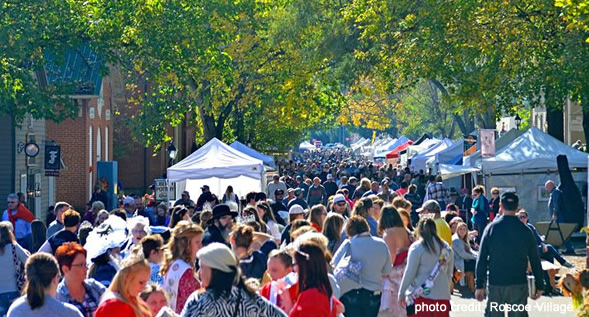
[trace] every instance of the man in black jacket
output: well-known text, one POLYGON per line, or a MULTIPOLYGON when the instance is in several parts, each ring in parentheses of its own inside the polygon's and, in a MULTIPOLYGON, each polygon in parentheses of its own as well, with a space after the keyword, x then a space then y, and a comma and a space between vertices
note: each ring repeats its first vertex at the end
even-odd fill
POLYGON ((212 211, 213 215, 209 221, 209 225, 206 229, 203 238, 203 247, 211 243, 216 242, 222 243, 230 246, 228 242, 229 234, 233 225, 233 219, 237 216, 237 212, 231 211, 228 205, 224 204, 219 204, 214 207, 212 211))
MULTIPOLYGON (((485 294, 485 286, 488 290, 488 298, 485 316, 504 316, 505 305, 509 305, 512 310, 527 305, 528 289, 528 278, 526 274, 529 260, 535 280, 535 293, 530 295, 532 299, 537 299, 542 295, 544 288, 542 269, 535 239, 530 229, 517 218, 516 213, 519 208, 519 200, 517 195, 511 191, 501 195, 500 208, 504 215, 488 225, 483 234, 478 259, 476 265, 476 289, 475 296, 477 300, 482 301, 485 294)), ((516 312, 512 311, 510 316, 528 316, 527 310, 516 312)))

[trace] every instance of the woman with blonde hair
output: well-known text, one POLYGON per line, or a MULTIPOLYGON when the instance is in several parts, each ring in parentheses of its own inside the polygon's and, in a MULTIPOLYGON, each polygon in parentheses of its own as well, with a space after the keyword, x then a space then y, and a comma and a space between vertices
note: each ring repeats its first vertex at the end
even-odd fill
POLYGON ((31 256, 27 261, 25 269, 27 281, 24 288, 24 296, 19 298, 11 305, 7 315, 8 317, 37 316, 83 317, 77 308, 70 304, 60 302, 55 297, 60 276, 57 262, 53 256, 49 254, 40 252, 31 256))
POLYGON ((474 276, 476 260, 478 256, 476 252, 472 250, 470 243, 469 232, 467 225, 463 222, 456 222, 456 230, 453 236, 452 247, 454 254, 454 265, 456 269, 465 273, 463 277, 460 280, 460 286, 468 286, 469 290, 474 294, 475 289, 474 276))
POLYGON ((164 288, 170 300, 170 306, 178 315, 182 310, 190 294, 201 287, 199 280, 196 277, 196 267, 195 269, 196 254, 202 247, 202 242, 204 230, 199 226, 188 221, 180 221, 174 228, 171 239, 166 246, 165 257, 160 271, 164 278, 164 288))
POLYGON ((100 304, 96 312, 95 317, 108 317, 112 316, 123 317, 151 317, 152 315, 150 310, 146 303, 138 296, 149 281, 151 271, 148 262, 141 255, 131 254, 123 262, 122 267, 117 273, 107 291, 103 296, 100 304))
POLYGON ((94 227, 98 227, 99 226, 109 217, 109 212, 103 209, 97 213, 95 222, 94 223, 94 227))

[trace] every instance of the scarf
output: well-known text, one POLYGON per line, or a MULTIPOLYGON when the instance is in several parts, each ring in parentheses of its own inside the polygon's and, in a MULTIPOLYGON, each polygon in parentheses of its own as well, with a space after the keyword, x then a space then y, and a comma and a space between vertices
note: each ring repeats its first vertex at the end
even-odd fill
POLYGON ((16 230, 16 226, 15 224, 17 219, 20 219, 29 223, 31 223, 35 218, 33 214, 23 205, 20 202, 17 209, 15 213, 11 213, 14 211, 8 209, 8 214, 9 220, 12 224, 15 231, 16 230))

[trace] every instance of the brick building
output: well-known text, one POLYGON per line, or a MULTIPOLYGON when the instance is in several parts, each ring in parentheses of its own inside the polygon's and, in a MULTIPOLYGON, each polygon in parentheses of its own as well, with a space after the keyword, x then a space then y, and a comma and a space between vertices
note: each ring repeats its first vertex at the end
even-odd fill
MULTIPOLYGON (((118 175, 125 194, 142 194, 148 192, 147 188, 152 184, 154 179, 165 177, 166 170, 168 166, 169 162, 167 150, 169 143, 163 144, 158 152, 154 154, 154 148, 144 146, 134 138, 128 123, 139 110, 140 105, 125 104, 117 109, 117 113, 114 117, 113 121, 114 127, 114 146, 113 159, 118 162, 119 166, 118 175)), ((175 128, 168 128, 168 134, 172 136, 174 144, 178 152, 175 162, 179 161, 192 153, 194 138, 194 127, 190 127, 187 123, 190 119, 185 119, 184 123, 175 128)), ((135 93, 143 94, 144 90, 143 88, 135 93)), ((149 85, 138 85, 145 88, 149 85)), ((130 93, 126 92, 128 98, 130 93)))
POLYGON ((48 82, 69 81, 77 83, 76 93, 71 96, 74 102, 79 108, 78 116, 74 119, 68 119, 58 124, 47 121, 46 138, 61 146, 62 167, 59 177, 55 177, 55 200, 70 202, 78 211, 85 211, 96 183, 96 162, 101 161, 108 161, 113 159, 113 128, 112 119, 113 113, 111 87, 109 78, 100 75, 99 66, 99 57, 86 45, 79 50, 67 52, 65 64, 50 63, 46 68, 48 82))

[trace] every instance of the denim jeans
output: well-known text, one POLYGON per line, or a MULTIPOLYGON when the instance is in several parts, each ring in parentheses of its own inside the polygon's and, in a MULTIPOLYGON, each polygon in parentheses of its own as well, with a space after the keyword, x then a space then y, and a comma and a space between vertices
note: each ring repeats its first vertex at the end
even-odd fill
POLYGON ((344 317, 376 317, 378 314, 380 306, 381 292, 370 291, 363 288, 361 289, 351 290, 341 296, 340 300, 344 305, 345 308, 344 317))
POLYGON ((11 304, 15 299, 19 297, 19 293, 17 292, 8 292, 6 293, 0 293, 0 317, 5 317, 11 304))
POLYGON ((565 263, 566 261, 554 247, 550 244, 546 244, 547 250, 547 252, 543 252, 543 249, 540 245, 538 248, 541 259, 547 260, 549 262, 554 263, 555 258, 561 265, 565 263))

